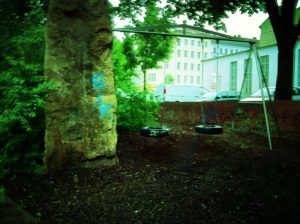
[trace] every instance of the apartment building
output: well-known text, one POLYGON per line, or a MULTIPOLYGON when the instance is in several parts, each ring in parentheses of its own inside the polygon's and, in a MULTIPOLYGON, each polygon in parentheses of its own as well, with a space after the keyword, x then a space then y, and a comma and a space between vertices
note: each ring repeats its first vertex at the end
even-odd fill
MULTIPOLYGON (((209 59, 222 56, 236 53, 244 51, 249 48, 247 43, 236 42, 228 41, 218 41, 214 40, 210 35, 209 38, 205 39, 181 37, 177 38, 176 43, 173 49, 173 52, 169 60, 165 61, 159 63, 159 69, 151 69, 147 70, 147 89, 153 89, 157 86, 164 83, 166 76, 172 76, 174 80, 174 84, 202 85, 203 61, 209 59)), ((199 32, 192 30, 194 36, 201 33, 199 32)))

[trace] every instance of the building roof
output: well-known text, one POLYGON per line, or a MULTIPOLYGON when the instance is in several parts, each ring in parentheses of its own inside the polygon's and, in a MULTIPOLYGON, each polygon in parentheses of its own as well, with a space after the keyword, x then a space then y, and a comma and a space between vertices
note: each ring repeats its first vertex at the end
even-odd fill
MULTIPOLYGON (((259 45, 261 47, 270 46, 276 44, 277 44, 276 38, 269 18, 268 18, 259 26, 261 30, 259 45)), ((295 18, 296 21, 299 21, 300 15, 300 8, 297 8, 295 18)), ((299 39, 300 37, 300 36, 298 37, 299 39)))

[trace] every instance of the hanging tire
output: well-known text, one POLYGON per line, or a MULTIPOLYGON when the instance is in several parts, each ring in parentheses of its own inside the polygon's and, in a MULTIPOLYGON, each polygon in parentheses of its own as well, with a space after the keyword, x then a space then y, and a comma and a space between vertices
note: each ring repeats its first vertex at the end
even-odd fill
POLYGON ((200 134, 219 134, 223 133, 223 127, 220 125, 199 125, 195 127, 195 131, 200 134))
POLYGON ((155 138, 167 136, 169 135, 169 130, 168 128, 156 127, 143 127, 142 129, 141 127, 140 134, 147 137, 155 137, 155 138))

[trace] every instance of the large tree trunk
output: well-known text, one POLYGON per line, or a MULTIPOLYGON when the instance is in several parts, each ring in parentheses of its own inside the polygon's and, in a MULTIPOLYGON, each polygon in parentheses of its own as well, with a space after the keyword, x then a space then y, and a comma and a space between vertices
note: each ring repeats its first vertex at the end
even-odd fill
POLYGON ((286 44, 278 44, 278 73, 276 86, 275 99, 278 100, 291 100, 292 98, 293 76, 294 71, 293 70, 294 64, 293 59, 294 61, 294 45, 293 41, 287 41, 286 44))
POLYGON ((48 171, 54 171, 66 164, 79 167, 87 167, 116 164, 118 160, 116 156, 116 144, 117 140, 116 127, 116 99, 114 89, 114 82, 111 57, 112 41, 111 22, 109 16, 107 1, 103 0, 50 0, 46 33, 45 79, 54 82, 58 88, 48 94, 46 100, 46 122, 45 145, 45 165, 48 171))
POLYGON ((270 20, 276 39, 278 47, 279 54, 278 55, 278 70, 276 88, 275 96, 275 100, 291 100, 292 98, 293 79, 294 71, 294 48, 299 35, 300 26, 299 21, 295 22, 297 0, 283 0, 280 7, 275 0, 265 0, 266 8, 268 12, 270 20))

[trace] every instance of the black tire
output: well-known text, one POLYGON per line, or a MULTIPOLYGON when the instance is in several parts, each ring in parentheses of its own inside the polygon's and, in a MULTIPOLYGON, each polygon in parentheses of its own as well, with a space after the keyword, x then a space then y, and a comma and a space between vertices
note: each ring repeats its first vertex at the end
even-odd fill
POLYGON ((140 134, 147 137, 155 137, 155 138, 167 136, 169 135, 169 129, 160 127, 143 127, 142 129, 141 127, 140 134))
POLYGON ((199 125, 195 127, 195 131, 200 134, 219 134, 223 133, 223 127, 220 125, 199 125))

